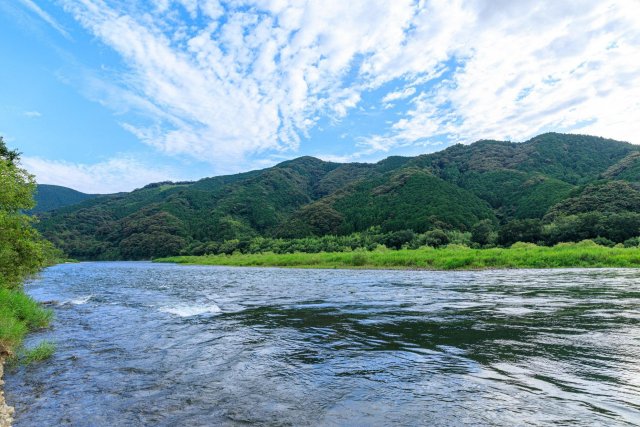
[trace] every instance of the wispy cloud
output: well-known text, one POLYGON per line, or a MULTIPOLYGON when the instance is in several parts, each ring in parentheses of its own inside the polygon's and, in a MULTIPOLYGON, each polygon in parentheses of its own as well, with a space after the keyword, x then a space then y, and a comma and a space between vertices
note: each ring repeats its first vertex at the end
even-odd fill
POLYGON ((87 193, 110 193, 122 191, 129 191, 143 186, 151 182, 157 182, 169 180, 178 180, 176 171, 169 168, 148 164, 142 160, 131 156, 118 156, 98 163, 90 164, 50 160, 37 157, 22 156, 21 162, 24 167, 35 175, 38 183, 62 185, 87 193))
POLYGON ((19 0, 20 4, 21 3, 34 13, 67 39, 71 39, 70 35, 65 28, 56 21, 51 15, 46 12, 40 7, 32 0, 19 0))
POLYGON ((42 116, 42 113, 38 112, 40 111, 26 111, 22 114, 25 116, 29 118, 38 118, 42 116))
POLYGON ((402 100, 400 115, 386 116, 390 122, 384 132, 360 133, 358 150, 386 152, 400 145, 424 144, 436 139, 466 142, 481 138, 525 139, 544 129, 589 132, 640 143, 640 103, 640 71, 636 63, 640 53, 640 3, 634 0, 565 2, 543 1, 496 2, 489 0, 418 1, 404 0, 385 2, 327 0, 302 2, 267 0, 246 0, 222 4, 215 0, 164 0, 151 9, 140 4, 104 0, 60 0, 78 22, 122 57, 128 66, 114 90, 122 95, 102 98, 117 109, 130 102, 147 120, 123 120, 123 126, 143 141, 169 154, 187 154, 216 164, 238 163, 249 154, 294 151, 323 117, 337 124, 362 104, 364 97, 386 85, 397 89, 379 96, 379 106, 402 100))
POLYGON ((514 2, 505 7, 486 2, 476 2, 474 7, 461 7, 474 18, 450 34, 444 44, 451 47, 450 55, 461 58, 462 66, 429 90, 413 98, 411 107, 401 119, 395 121, 386 134, 372 136, 366 139, 370 147, 389 149, 438 137, 466 143, 482 138, 523 140, 541 132, 551 130, 591 133, 640 143, 640 104, 636 101, 640 95, 640 73, 636 59, 640 54, 640 3, 630 1, 613 2, 586 1, 572 4, 557 2, 514 2))
POLYGON ((233 161, 251 153, 296 149, 300 141, 323 115, 339 120, 358 104, 363 83, 345 84, 344 78, 352 71, 358 72, 373 50, 388 48, 401 43, 415 10, 413 2, 404 0, 371 9, 369 2, 311 2, 308 6, 273 2, 258 2, 235 8, 227 5, 224 21, 218 21, 221 9, 212 1, 198 2, 195 9, 191 1, 185 6, 189 14, 197 13, 199 21, 206 23, 195 30, 185 21, 162 26, 174 18, 178 3, 168 2, 154 11, 120 10, 100 0, 73 1, 65 0, 65 7, 84 26, 101 40, 122 55, 129 67, 126 90, 147 101, 149 116, 154 120, 153 124, 126 123, 126 127, 142 140, 169 153, 185 153, 214 162, 233 161))
POLYGON ((398 100, 407 98, 413 95, 416 91, 415 87, 408 87, 398 91, 388 93, 382 100, 383 103, 387 103, 398 100))

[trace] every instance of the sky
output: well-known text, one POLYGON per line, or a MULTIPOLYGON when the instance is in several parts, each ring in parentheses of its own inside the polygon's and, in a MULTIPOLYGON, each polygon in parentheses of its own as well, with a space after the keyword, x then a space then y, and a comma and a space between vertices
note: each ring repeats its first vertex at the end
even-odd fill
POLYGON ((0 132, 8 146, 22 152, 22 164, 42 183, 64 185, 90 194, 129 191, 152 182, 189 180, 262 168, 306 154, 338 162, 375 162, 391 155, 417 155, 483 139, 523 141, 548 131, 597 135, 640 144, 640 0, 446 0, 237 0, 0 0, 0 132))

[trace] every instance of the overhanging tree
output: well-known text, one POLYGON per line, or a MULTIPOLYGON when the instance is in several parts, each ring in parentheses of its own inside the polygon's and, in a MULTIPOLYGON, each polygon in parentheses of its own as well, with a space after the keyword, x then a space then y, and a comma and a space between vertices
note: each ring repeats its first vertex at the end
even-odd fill
POLYGON ((2 137, 0 137, 0 288, 17 288, 27 276, 36 272, 44 265, 48 246, 41 238, 38 232, 32 227, 33 219, 22 212, 34 207, 33 194, 35 187, 35 181, 33 176, 19 166, 19 155, 17 151, 8 149, 2 137))

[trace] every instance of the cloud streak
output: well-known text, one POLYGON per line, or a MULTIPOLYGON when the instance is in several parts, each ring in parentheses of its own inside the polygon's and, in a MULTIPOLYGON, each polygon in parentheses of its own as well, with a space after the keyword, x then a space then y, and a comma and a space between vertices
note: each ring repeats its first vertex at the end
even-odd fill
POLYGON ((381 92, 371 108, 395 107, 384 132, 357 135, 361 153, 386 152, 400 146, 441 141, 470 142, 479 138, 524 139, 546 130, 575 131, 598 134, 639 143, 640 125, 640 72, 636 63, 640 53, 640 4, 632 0, 571 2, 541 1, 499 2, 487 0, 420 1, 404 0, 385 2, 327 0, 323 1, 242 0, 222 3, 215 0, 164 0, 150 10, 142 5, 103 0, 61 0, 66 11, 91 33, 121 56, 127 65, 115 90, 125 96, 111 96, 118 109, 127 99, 143 118, 123 120, 123 126, 143 142, 169 154, 188 155, 217 164, 237 163, 254 154, 294 152, 323 118, 339 124, 371 94, 381 92))
POLYGON ((71 36, 64 27, 57 22, 51 15, 46 12, 41 8, 32 0, 19 0, 22 4, 34 13, 53 28, 67 39, 71 40, 71 36))
POLYGON ((634 2, 585 2, 571 5, 556 3, 536 7, 523 1, 506 9, 485 8, 477 13, 475 21, 453 37, 457 40, 472 40, 458 54, 465 55, 464 65, 448 79, 440 82, 434 89, 421 93, 412 100, 413 106, 402 119, 395 122, 388 133, 371 140, 374 144, 385 138, 390 146, 408 144, 437 135, 445 135, 458 142, 469 142, 481 138, 524 140, 538 133, 549 130, 576 131, 606 136, 639 143, 640 124, 637 119, 640 115, 640 78, 635 59, 640 53, 639 4, 634 2))

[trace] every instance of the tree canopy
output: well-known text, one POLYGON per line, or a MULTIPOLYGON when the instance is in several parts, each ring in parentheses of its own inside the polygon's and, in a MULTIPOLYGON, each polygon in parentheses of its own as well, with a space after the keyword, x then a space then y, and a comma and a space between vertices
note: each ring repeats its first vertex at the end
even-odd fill
POLYGON ((33 218, 22 212, 34 207, 33 194, 35 187, 35 177, 19 166, 19 155, 17 151, 8 149, 2 137, 0 137, 0 288, 17 288, 26 277, 38 271, 44 264, 48 247, 39 234, 33 227, 33 218))

